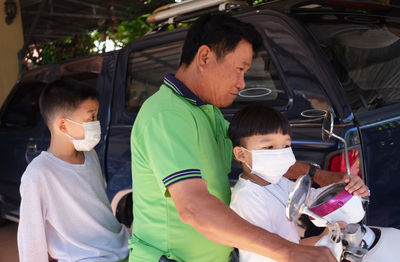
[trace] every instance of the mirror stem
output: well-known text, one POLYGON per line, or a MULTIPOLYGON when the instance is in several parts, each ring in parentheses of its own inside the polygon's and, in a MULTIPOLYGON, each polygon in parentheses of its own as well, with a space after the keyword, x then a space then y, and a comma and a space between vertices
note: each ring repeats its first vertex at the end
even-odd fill
POLYGON ((346 165, 346 169, 347 175, 350 175, 350 167, 348 154, 347 143, 344 138, 341 137, 336 135, 336 134, 333 133, 330 135, 337 139, 343 142, 344 146, 344 150, 346 165))
POLYGON ((324 218, 323 218, 312 212, 304 205, 300 208, 300 213, 303 214, 307 215, 313 218, 322 222, 327 226, 328 226, 329 222, 324 218))

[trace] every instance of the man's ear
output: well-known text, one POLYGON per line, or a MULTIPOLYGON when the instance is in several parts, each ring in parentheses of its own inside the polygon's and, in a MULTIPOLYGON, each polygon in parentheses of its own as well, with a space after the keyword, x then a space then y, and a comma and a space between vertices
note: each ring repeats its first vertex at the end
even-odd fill
POLYGON ((205 67, 210 61, 212 53, 211 49, 206 45, 201 45, 203 46, 200 46, 197 53, 195 57, 199 70, 203 71, 205 67))
POLYGON ((246 162, 244 151, 244 149, 238 146, 235 146, 233 149, 233 151, 235 158, 237 161, 242 163, 246 162))

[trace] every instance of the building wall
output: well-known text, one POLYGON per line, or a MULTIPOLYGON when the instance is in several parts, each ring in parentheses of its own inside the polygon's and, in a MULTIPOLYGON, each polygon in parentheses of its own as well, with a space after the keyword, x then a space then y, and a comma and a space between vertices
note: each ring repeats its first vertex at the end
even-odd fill
POLYGON ((23 46, 23 34, 21 17, 20 6, 19 0, 14 0, 17 4, 17 15, 13 21, 12 25, 7 25, 5 21, 6 16, 4 10, 4 4, 5 0, 0 0, 0 69, 0 105, 2 104, 17 80, 19 71, 18 56, 18 52, 23 46))

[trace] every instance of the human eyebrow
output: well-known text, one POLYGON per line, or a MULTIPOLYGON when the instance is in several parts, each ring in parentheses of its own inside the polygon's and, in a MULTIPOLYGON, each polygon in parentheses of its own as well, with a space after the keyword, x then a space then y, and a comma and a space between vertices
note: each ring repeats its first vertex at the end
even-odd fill
POLYGON ((275 139, 267 138, 262 138, 261 137, 260 142, 270 142, 271 141, 275 139))

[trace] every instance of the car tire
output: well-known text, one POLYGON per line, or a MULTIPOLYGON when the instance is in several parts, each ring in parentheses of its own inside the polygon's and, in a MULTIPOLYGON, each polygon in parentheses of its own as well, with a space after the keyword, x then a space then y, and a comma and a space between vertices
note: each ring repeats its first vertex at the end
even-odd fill
POLYGON ((134 218, 132 208, 133 208, 132 191, 133 190, 124 190, 119 192, 118 192, 113 199, 111 203, 111 206, 114 214, 118 221, 123 224, 129 228, 131 227, 134 218))

